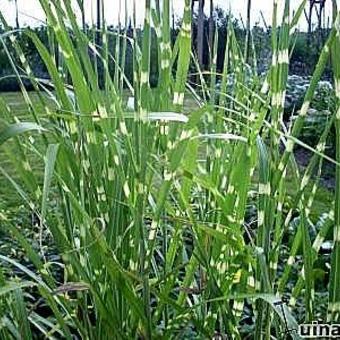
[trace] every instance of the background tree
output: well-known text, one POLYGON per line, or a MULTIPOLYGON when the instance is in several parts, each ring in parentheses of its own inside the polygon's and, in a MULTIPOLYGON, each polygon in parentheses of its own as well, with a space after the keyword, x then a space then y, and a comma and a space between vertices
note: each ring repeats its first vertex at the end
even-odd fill
POLYGON ((319 45, 321 44, 322 36, 321 31, 322 33, 322 29, 325 24, 325 8, 326 0, 309 0, 309 4, 308 15, 305 9, 305 12, 304 10, 305 15, 308 25, 308 44, 310 45, 312 39, 311 38, 312 33, 313 29, 313 13, 315 12, 317 16, 317 25, 319 41, 318 40, 319 45))
POLYGON ((204 64, 204 14, 205 0, 199 0, 198 18, 197 29, 197 47, 198 61, 201 68, 203 68, 204 64))
POLYGON ((97 20, 96 27, 97 25, 97 30, 100 31, 101 27, 101 10, 102 12, 101 4, 101 0, 97 0, 96 2, 96 6, 97 20))
POLYGON ((214 21, 214 1, 212 0, 210 0, 210 8, 209 27, 209 42, 210 52, 211 58, 210 63, 212 63, 212 59, 214 42, 214 32, 215 28, 214 21))

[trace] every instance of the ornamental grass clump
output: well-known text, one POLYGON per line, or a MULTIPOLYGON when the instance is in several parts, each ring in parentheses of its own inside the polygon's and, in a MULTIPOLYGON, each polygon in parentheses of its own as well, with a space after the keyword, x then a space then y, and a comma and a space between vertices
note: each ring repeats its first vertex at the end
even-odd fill
POLYGON ((272 42, 272 64, 265 78, 253 74, 252 83, 245 82, 249 69, 229 19, 225 55, 217 55, 218 34, 211 49, 212 61, 210 72, 201 70, 192 48, 191 1, 185 0, 183 18, 175 43, 171 38, 171 0, 156 1, 157 6, 146 0, 142 39, 138 40, 136 6, 132 13, 132 33, 127 33, 127 20, 114 32, 106 30, 106 22, 93 36, 80 27, 74 9, 75 3, 69 0, 39 1, 46 15, 51 45, 45 46, 36 33, 27 28, 22 30, 37 50, 49 73, 49 81, 36 78, 15 36, 19 32, 11 31, 1 14, 0 18, 7 31, 0 36, 0 41, 19 84, 32 119, 23 122, 2 100, 0 108, 5 126, 0 133, 1 148, 18 154, 9 168, 1 165, 0 171, 20 200, 35 217, 39 247, 34 246, 23 235, 10 216, 0 215, 2 228, 17 240, 32 265, 23 265, 13 256, 0 255, 1 338, 104 339, 211 338, 217 334, 241 340, 247 332, 258 339, 282 336, 289 329, 297 329, 298 323, 315 320, 317 310, 314 268, 323 241, 334 241, 330 271, 328 314, 321 317, 331 322, 339 322, 340 288, 339 272, 340 198, 340 131, 339 16, 334 18, 334 25, 322 50, 297 118, 287 127, 283 122, 290 54, 299 21, 308 0, 304 0, 292 17, 290 1, 284 0, 283 18, 279 17, 277 0, 273 2, 272 42), (331 56, 333 63, 337 104, 314 149, 298 139, 318 83, 331 56), (336 165, 336 190, 333 203, 319 216, 314 216, 313 209, 322 171, 322 163, 328 161, 336 165), (335 160, 325 155, 327 136, 334 123, 337 131, 337 151, 335 160), (295 146, 309 149, 313 153, 306 168, 298 168, 294 154, 295 146), (133 79, 129 80, 124 71, 127 48, 133 49, 133 79), (158 81, 155 89, 150 86, 150 63, 158 63, 158 81), (25 88, 22 77, 29 79, 39 98, 39 108, 25 88), (46 253, 47 239, 53 240, 58 256, 54 261, 46 253), (299 219, 290 241, 286 236, 297 214, 299 219), (151 46, 158 46, 158 60, 151 60, 151 46), (217 57, 224 60, 223 72, 219 73, 216 66, 217 57), (108 46, 109 35, 114 35, 116 43, 114 50, 108 46), (21 278, 14 277, 8 268, 15 268, 22 273, 21 278), (297 302, 306 309, 302 317, 297 315, 297 302), (309 231, 317 222, 319 231, 314 237, 309 231), (32 170, 37 162, 43 165, 43 172, 32 170), (190 72, 194 71, 198 84, 192 85, 190 72), (193 103, 187 115, 186 99, 193 103), (246 318, 253 320, 248 328, 244 326, 246 318), (227 80, 233 74, 232 84, 227 80))

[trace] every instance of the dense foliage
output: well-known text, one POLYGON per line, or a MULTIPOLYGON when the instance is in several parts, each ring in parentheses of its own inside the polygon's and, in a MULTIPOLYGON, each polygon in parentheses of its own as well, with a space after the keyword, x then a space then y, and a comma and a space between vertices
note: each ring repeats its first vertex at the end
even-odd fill
MULTIPOLYGON (((16 194, 22 208, 0 211, 4 253, 0 255, 0 337, 4 339, 60 338, 71 339, 199 339, 216 337, 266 339, 281 338, 287 331, 297 329, 299 323, 316 320, 340 322, 340 59, 340 13, 336 17, 329 33, 293 118, 286 120, 285 104, 290 84, 290 57, 297 35, 296 28, 307 2, 302 0, 298 11, 291 15, 289 0, 285 0, 283 18, 277 15, 277 1, 273 2, 273 22, 266 43, 270 47, 271 63, 259 74, 255 57, 249 64, 244 59, 242 41, 231 19, 226 24, 224 36, 216 31, 209 64, 202 69, 192 49, 192 24, 191 1, 185 0, 183 19, 176 35, 171 32, 170 0, 163 0, 160 7, 152 8, 150 0, 145 1, 146 15, 142 31, 133 25, 119 33, 119 39, 109 40, 118 32, 109 32, 105 26, 90 35, 75 19, 72 0, 39 1, 47 16, 48 39, 29 29, 13 32, 0 15, 5 31, 0 35, 3 51, 23 95, 29 119, 22 120, 14 109, 0 98, 1 125, 0 146, 7 162, 0 165, 0 173, 10 192, 16 194), (313 145, 307 145, 300 137, 313 104, 330 112, 313 145), (314 208, 325 161, 336 167, 335 191, 320 211, 314 208), (327 89, 333 102, 312 101, 324 90, 321 81, 331 59, 335 85, 327 89), (304 168, 297 165, 295 154, 297 147, 306 149, 311 153, 304 168), (325 153, 330 131, 335 128, 334 159, 325 153), (48 77, 41 78, 35 69, 38 56, 48 77), (27 79, 36 93, 29 93, 24 85, 27 79), (35 53, 31 54, 24 49, 33 45, 35 53), (226 46, 223 53, 219 49, 220 43, 226 46)), ((290 337, 298 339, 298 333, 292 332, 290 337)))
MULTIPOLYGON (((311 38, 314 46, 308 46, 307 32, 298 32, 295 38, 294 48, 290 64, 291 72, 298 75, 305 76, 312 72, 318 59, 319 48, 315 45, 317 41, 317 34, 311 38), (307 49, 313 53, 308 53, 306 59, 305 52, 307 49)), ((260 74, 267 71, 271 61, 271 28, 269 25, 268 30, 262 27, 258 23, 252 28, 253 46, 254 50, 253 57, 257 59, 257 72, 260 74)), ((48 72, 44 64, 39 56, 39 53, 28 37, 19 30, 15 35, 24 53, 31 65, 35 75, 40 78, 48 78, 48 72)), ((214 17, 219 36, 217 50, 217 71, 222 72, 223 68, 227 37, 228 15, 223 9, 217 7, 214 13, 214 17)), ((3 44, 0 44, 0 91, 14 91, 19 89, 18 83, 14 76, 10 62, 6 55, 3 44)), ((230 15, 230 19, 233 23, 235 35, 239 43, 240 49, 244 49, 244 45, 246 30, 238 20, 230 15)), ((125 52, 125 68, 126 76, 131 83, 133 75, 133 51, 129 43, 125 52)), ((28 28, 38 35, 44 45, 47 46, 53 42, 49 38, 49 31, 46 25, 28 28)), ((108 51, 115 54, 116 36, 115 32, 119 30, 118 26, 107 26, 108 38, 108 51)), ((204 69, 209 68, 210 56, 210 49, 208 39, 204 39, 204 69)), ((158 63, 151 63, 151 84, 154 88, 157 84, 158 74, 158 63)), ((178 34, 181 23, 178 19, 170 29, 172 42, 174 42, 178 34)), ((194 12, 192 27, 193 30, 192 35, 193 47, 196 47, 197 31, 197 16, 194 12)), ((158 58, 158 46, 155 39, 152 39, 151 53, 153 61, 158 58)), ((96 26, 86 26, 86 33, 89 39, 95 36, 96 26)), ((209 18, 204 16, 204 35, 209 36, 209 18)), ((126 34, 132 38, 132 24, 130 20, 126 34)), ((142 28, 137 28, 136 32, 139 42, 142 38, 142 28)), ((28 80, 24 80, 27 89, 34 89, 28 80)), ((114 63, 109 63, 110 72, 114 73, 114 63)), ((328 30, 322 33, 323 38, 327 36, 328 30)), ((4 29, 0 22, 0 32, 4 32, 4 29)), ((324 74, 329 78, 331 73, 329 71, 324 74)), ((156 35, 152 28, 152 34, 156 35)), ((122 29, 120 33, 124 33, 122 29)), ((7 48, 11 49, 11 45, 7 48)))

